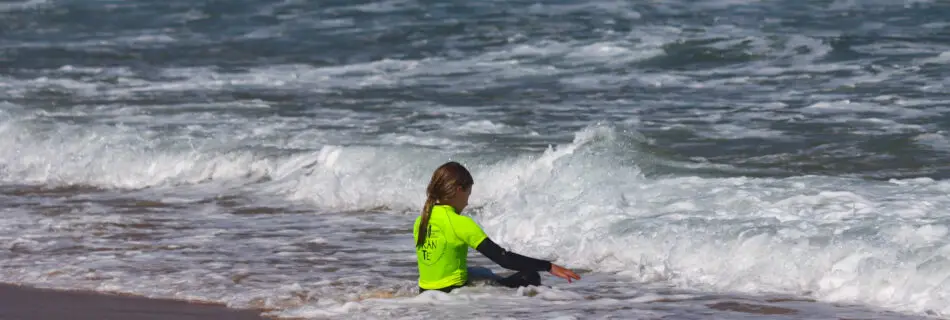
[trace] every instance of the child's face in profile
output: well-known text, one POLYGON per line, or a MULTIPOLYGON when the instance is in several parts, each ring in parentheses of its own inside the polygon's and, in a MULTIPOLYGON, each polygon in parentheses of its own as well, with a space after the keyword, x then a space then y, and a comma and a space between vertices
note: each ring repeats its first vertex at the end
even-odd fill
POLYGON ((458 207, 456 209, 460 214, 464 208, 468 205, 468 201, 470 197, 472 189, 472 185, 467 187, 459 187, 455 195, 455 202, 458 207))

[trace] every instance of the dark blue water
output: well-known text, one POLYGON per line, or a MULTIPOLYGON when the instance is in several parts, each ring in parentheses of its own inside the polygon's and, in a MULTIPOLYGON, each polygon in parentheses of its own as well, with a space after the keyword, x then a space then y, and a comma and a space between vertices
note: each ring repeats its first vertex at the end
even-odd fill
MULTIPOLYGON (((0 26, 6 78, 5 100, 16 103, 44 102, 48 108, 68 109, 75 103, 106 101, 142 105, 204 101, 263 100, 273 108, 246 116, 295 115, 326 110, 371 111, 378 116, 399 116, 434 108, 472 108, 474 112, 499 114, 492 119, 535 130, 561 142, 592 122, 639 121, 628 128, 653 139, 654 152, 757 170, 780 168, 778 175, 818 174, 849 175, 872 178, 945 177, 946 90, 948 25, 943 20, 950 8, 939 2, 847 1, 697 1, 628 4, 616 2, 432 2, 398 1, 374 2, 161 1, 149 2, 62 1, 6 4, 0 26), (203 77, 248 75, 250 69, 292 65, 303 70, 277 72, 293 85, 280 85, 266 79, 244 85, 232 84, 210 88, 188 81, 190 76, 162 74, 171 68, 204 68, 203 77), (123 90, 129 80, 182 85, 170 93, 144 89, 122 96, 77 94, 68 88, 39 85, 23 88, 25 82, 41 76, 82 81, 96 90, 123 90), (394 64, 332 74, 324 81, 299 79, 303 71, 375 63, 394 64), (73 74, 56 70, 64 66, 125 70, 122 77, 105 71, 73 74), (411 104, 418 108, 393 108, 397 104, 411 104), (319 87, 343 87, 321 93, 319 87)), ((392 124, 390 130, 418 125, 409 119, 392 124)))

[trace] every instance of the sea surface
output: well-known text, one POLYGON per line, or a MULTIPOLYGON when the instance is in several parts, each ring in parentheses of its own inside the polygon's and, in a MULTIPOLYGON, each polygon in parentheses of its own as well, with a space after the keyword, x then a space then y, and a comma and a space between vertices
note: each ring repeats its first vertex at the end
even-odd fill
MULTIPOLYGON (((262 308, 279 317, 379 319, 865 319, 950 318, 950 2, 938 0, 759 0, 665 1, 260 0, 2 0, 0 14, 0 282, 224 303, 237 308, 262 308), (543 272, 544 286, 516 290, 482 286, 418 295, 411 227, 423 204, 425 187, 434 168, 448 160, 463 162, 477 180, 467 211, 495 241, 516 252, 550 260, 581 272, 583 279, 572 284, 543 272)), ((472 250, 471 264, 507 273, 472 250)))

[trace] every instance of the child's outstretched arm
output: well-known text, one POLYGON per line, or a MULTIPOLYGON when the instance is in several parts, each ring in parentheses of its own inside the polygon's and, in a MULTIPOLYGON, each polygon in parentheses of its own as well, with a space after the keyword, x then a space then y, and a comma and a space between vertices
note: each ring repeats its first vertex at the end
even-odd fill
POLYGON ((506 250, 495 243, 489 238, 485 238, 478 246, 476 250, 504 268, 519 271, 548 271, 554 275, 565 279, 569 281, 581 279, 578 275, 572 271, 547 261, 539 259, 528 257, 506 250))

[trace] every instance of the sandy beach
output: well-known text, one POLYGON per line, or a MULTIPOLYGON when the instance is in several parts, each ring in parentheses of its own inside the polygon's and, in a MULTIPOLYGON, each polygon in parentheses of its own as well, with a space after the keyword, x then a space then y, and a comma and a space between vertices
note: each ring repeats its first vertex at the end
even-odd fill
POLYGON ((231 309, 221 305, 192 303, 183 301, 154 299, 140 297, 94 293, 85 291, 60 291, 0 284, 0 319, 5 320, 49 319, 98 320, 160 320, 169 319, 182 320, 201 319, 212 320, 217 319, 240 320, 265 319, 256 311, 231 309))

